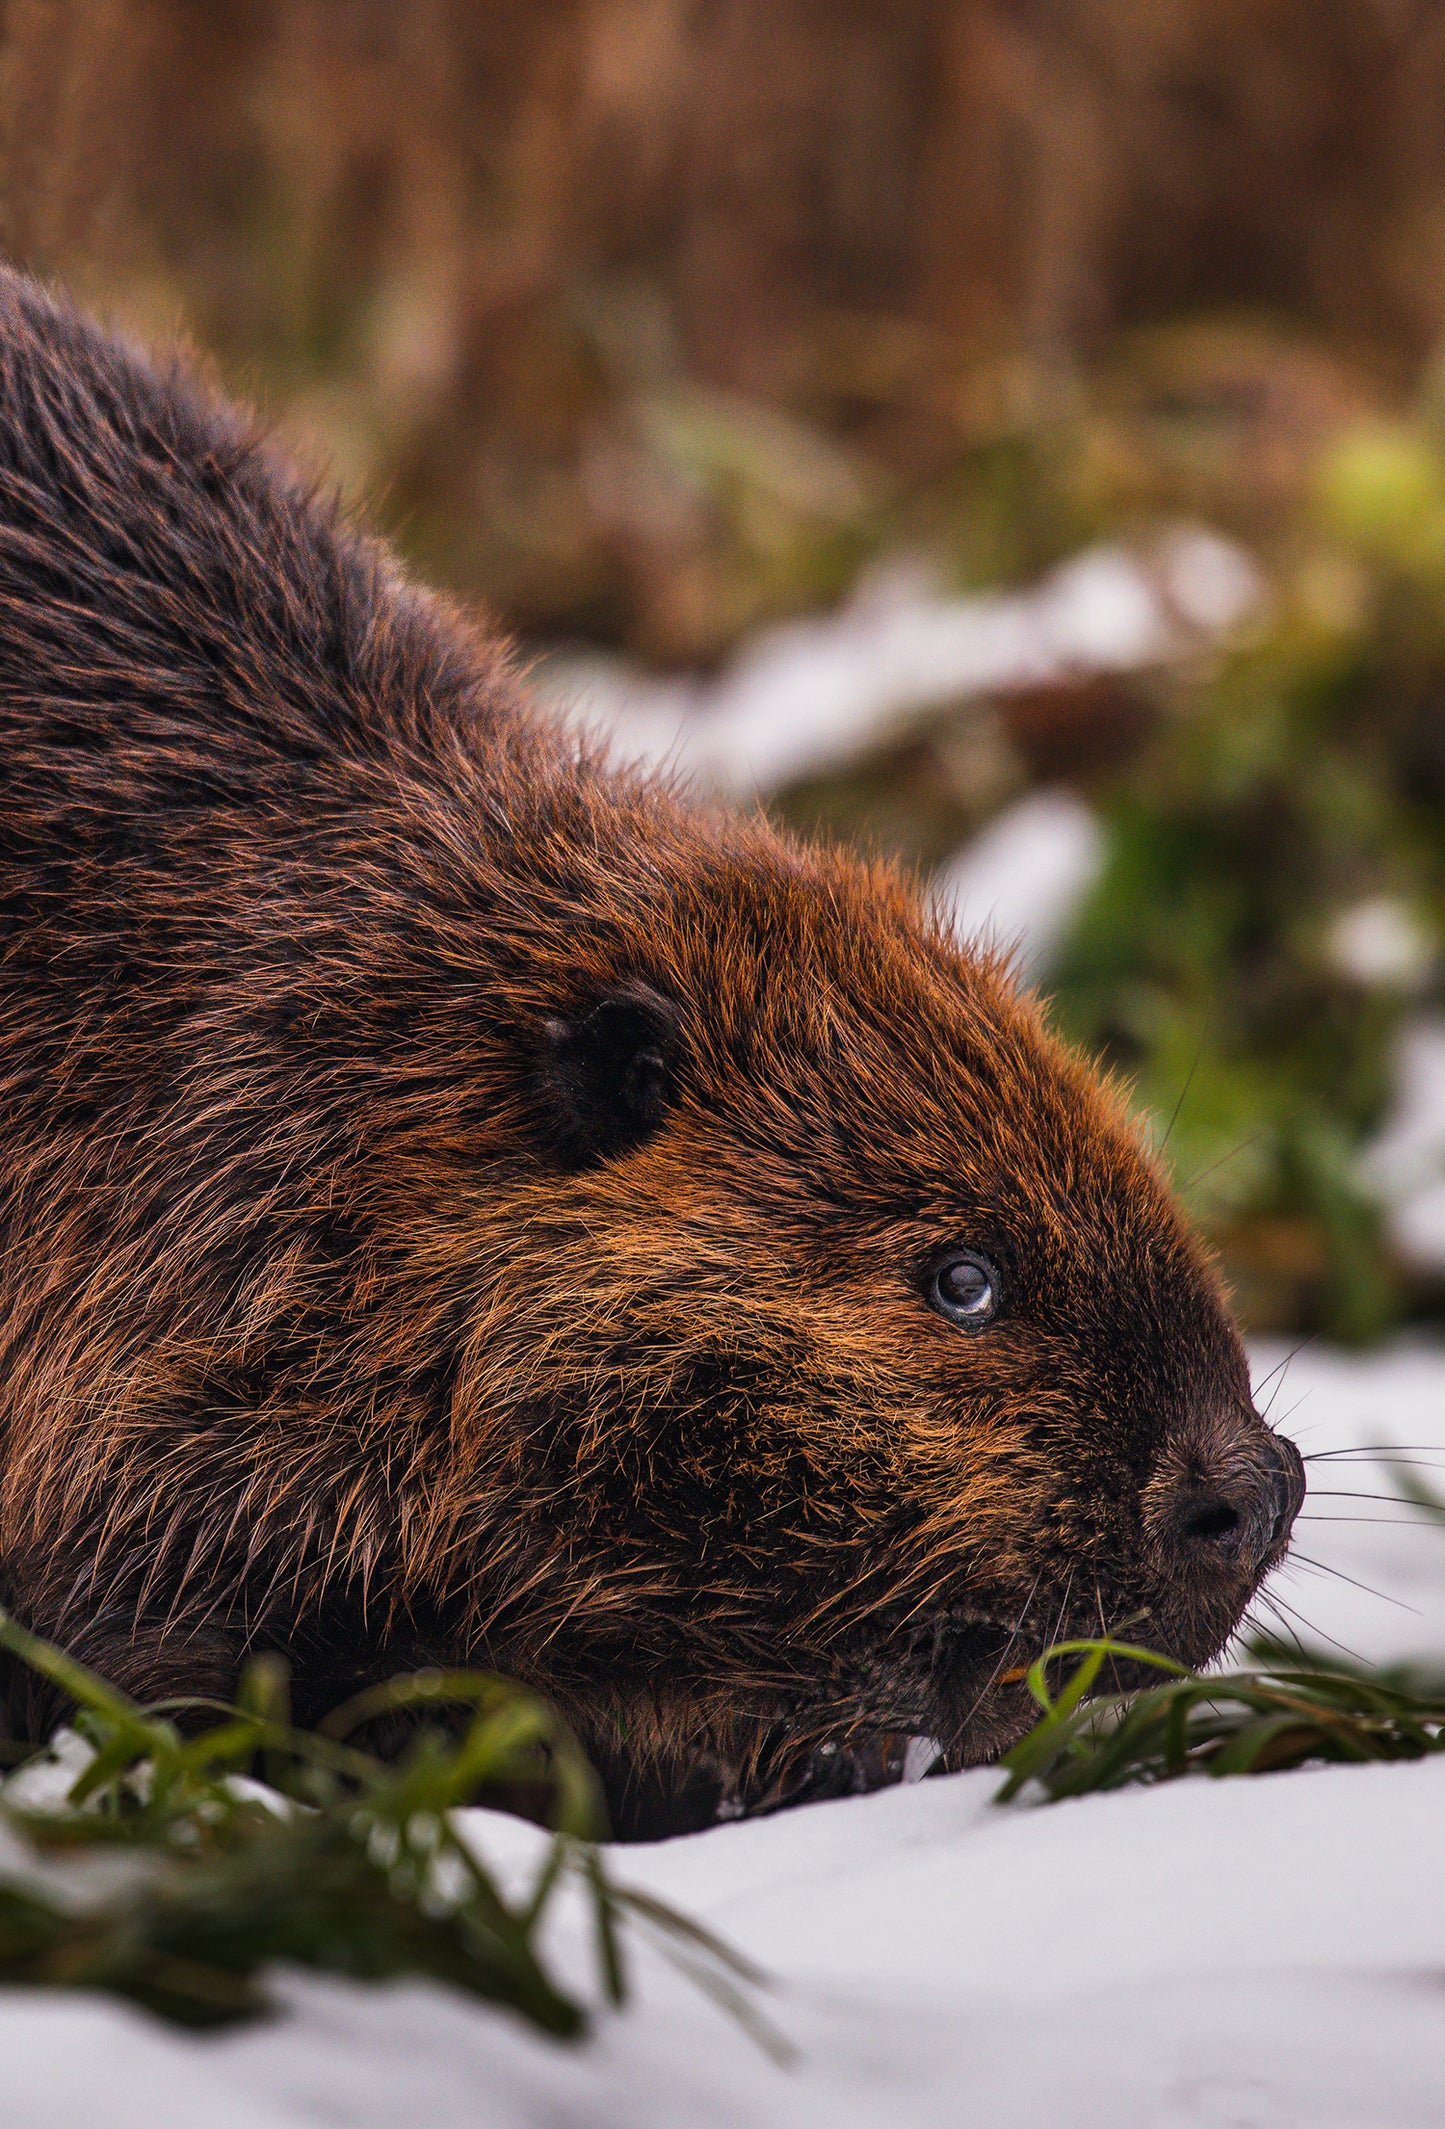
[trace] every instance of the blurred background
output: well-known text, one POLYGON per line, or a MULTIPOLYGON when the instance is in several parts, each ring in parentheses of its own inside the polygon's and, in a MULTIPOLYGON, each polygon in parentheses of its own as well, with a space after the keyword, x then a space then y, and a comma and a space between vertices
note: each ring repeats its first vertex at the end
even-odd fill
POLYGON ((153 344, 183 334, 396 541, 417 571, 475 602, 522 641, 549 706, 615 730, 621 751, 675 761, 704 790, 904 857, 958 916, 1013 943, 1060 1024, 1126 1076, 1254 1327, 1359 1339, 1445 1311, 1445 15, 1435 0, 196 0, 8 0, 0 21, 0 210, 4 248, 153 344))

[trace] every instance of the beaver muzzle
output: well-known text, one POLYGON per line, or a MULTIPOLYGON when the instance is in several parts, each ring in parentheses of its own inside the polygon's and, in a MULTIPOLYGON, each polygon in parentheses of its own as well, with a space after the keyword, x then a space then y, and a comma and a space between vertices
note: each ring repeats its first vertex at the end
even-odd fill
MULTIPOLYGON (((1003 1749, 1029 1721, 1033 1705, 1025 1684, 1028 1667, 1051 1644, 1106 1630, 1193 1666, 1209 1662, 1226 1645, 1266 1576, 1282 1563, 1305 1492, 1304 1464, 1294 1442, 1274 1433, 1247 1404, 1187 1425, 1167 1439, 1141 1497, 1143 1556, 1112 1585, 1107 1566, 1065 1571, 1062 1591, 1038 1588, 1019 1609, 960 1608, 892 1637, 872 1682, 872 1699, 882 1705, 891 1686, 898 1727, 928 1730, 942 1739, 950 1763, 967 1764, 1003 1749)), ((1146 1666, 1115 1661, 1107 1677, 1110 1691, 1152 1681, 1146 1666)))
POLYGON ((1145 1495, 1145 1524, 1168 1569, 1191 1578, 1215 1570, 1256 1583, 1282 1560, 1306 1490, 1303 1463, 1295 1443, 1273 1432, 1251 1411, 1209 1424, 1169 1443, 1145 1495))

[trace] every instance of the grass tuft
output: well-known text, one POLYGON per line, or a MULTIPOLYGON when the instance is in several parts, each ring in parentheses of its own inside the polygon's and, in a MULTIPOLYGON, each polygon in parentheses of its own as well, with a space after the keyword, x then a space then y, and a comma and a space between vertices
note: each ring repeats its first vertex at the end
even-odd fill
MULTIPOLYGON (((1046 1801, 1200 1773, 1218 1777, 1286 1770, 1307 1764, 1414 1760, 1445 1750, 1445 1671, 1413 1664, 1375 1670, 1262 1638, 1251 1644, 1258 1666, 1205 1676, 1147 1649, 1107 1637, 1063 1642, 1046 1650, 1027 1674, 1028 1687, 1040 1709, 1039 1721, 1002 1759, 1007 1776, 994 1800, 1008 1803, 1031 1785, 1046 1801), (1158 1683, 1121 1691, 1097 1692, 1106 1665, 1158 1676, 1158 1683), (1078 1662, 1057 1694, 1050 1686, 1051 1672, 1072 1657, 1078 1662)), ((1401 1500, 1445 1525, 1445 1503, 1407 1461, 1393 1470, 1393 1482, 1401 1500)), ((1388 1442, 1372 1453, 1391 1455, 1388 1442)))
POLYGON ((1042 1712, 1033 1729, 1003 1758, 1006 1777, 996 1800, 1007 1803, 1032 1784, 1049 1800, 1199 1774, 1221 1776, 1279 1771, 1313 1762, 1411 1761, 1445 1749, 1445 1677, 1406 1667, 1380 1671, 1295 1657, 1278 1644, 1258 1643, 1259 1667, 1203 1676, 1146 1649, 1104 1638, 1063 1642, 1046 1651, 1028 1673, 1028 1685, 1042 1712), (1159 1676, 1157 1685, 1091 1697, 1106 1664, 1141 1666, 1159 1676), (1052 1671, 1071 1657, 1078 1661, 1057 1694, 1049 1686, 1052 1671))
POLYGON ((420 1672, 360 1696, 313 1733, 290 1724, 284 1664, 263 1657, 247 1668, 235 1706, 192 1701, 145 1710, 0 1612, 0 1648, 50 1681, 74 1703, 73 1735, 23 1764, 0 1789, 0 1984, 104 1990, 184 2027, 220 2027, 273 2009, 272 1972, 288 1964, 364 1981, 422 1976, 511 2009, 545 2033, 567 2039, 585 2030, 587 2009, 549 1974, 537 1942, 542 1918, 562 1882, 572 1879, 592 1910, 600 1996, 615 2005, 626 1998, 625 1927, 645 1930, 668 1956, 768 2040, 752 2013, 749 1991, 759 1976, 707 1933, 660 1903, 612 1884, 594 1842, 605 1828, 597 1782, 573 1737, 539 1698, 504 1680, 467 1672, 420 1672), (531 1886, 510 1896, 458 1832, 450 1814, 485 1791, 542 1797, 553 1838, 531 1886), (383 1761, 349 1741, 361 1724, 434 1710, 452 1725, 421 1725, 402 1757, 383 1761))

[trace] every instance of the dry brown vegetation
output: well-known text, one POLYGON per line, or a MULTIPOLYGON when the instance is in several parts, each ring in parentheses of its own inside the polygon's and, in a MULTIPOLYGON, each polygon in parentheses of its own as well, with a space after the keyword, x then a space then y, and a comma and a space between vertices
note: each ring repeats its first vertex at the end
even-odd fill
MULTIPOLYGON (((1184 312, 1265 305, 1387 375, 1412 373, 1440 330, 1445 290, 1445 13, 1425 0, 491 0, 11 0, 4 12, 4 228, 12 256, 64 275, 152 332, 179 322, 315 441, 348 484, 373 492, 420 560, 533 631, 584 630, 675 660, 710 655, 766 611, 828 596, 887 519, 948 505, 961 459, 1055 415, 1121 328, 1184 312)), ((1258 381, 1185 379, 1235 408, 1258 381)))

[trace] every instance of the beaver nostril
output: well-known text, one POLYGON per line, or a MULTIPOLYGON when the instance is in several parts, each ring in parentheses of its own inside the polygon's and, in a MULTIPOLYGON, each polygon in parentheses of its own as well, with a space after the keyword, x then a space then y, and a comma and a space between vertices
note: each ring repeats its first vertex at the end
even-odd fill
POLYGON ((1286 1439, 1261 1430, 1221 1460, 1222 1469, 1196 1466, 1177 1478, 1171 1490, 1164 1527, 1171 1540, 1200 1566, 1207 1557, 1221 1567, 1254 1573, 1281 1556, 1304 1495, 1304 1469, 1296 1447, 1286 1439))
POLYGON ((1239 1538, 1241 1519, 1238 1510, 1220 1495, 1211 1491, 1200 1491, 1180 1518, 1179 1534, 1184 1539, 1232 1550, 1239 1538))

